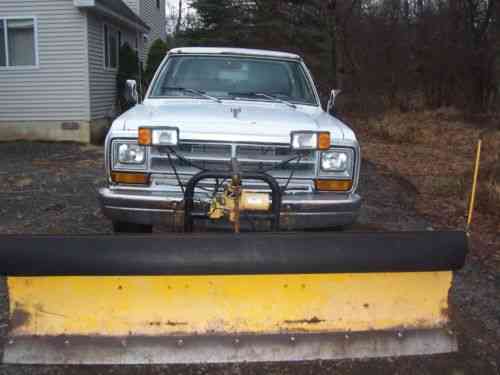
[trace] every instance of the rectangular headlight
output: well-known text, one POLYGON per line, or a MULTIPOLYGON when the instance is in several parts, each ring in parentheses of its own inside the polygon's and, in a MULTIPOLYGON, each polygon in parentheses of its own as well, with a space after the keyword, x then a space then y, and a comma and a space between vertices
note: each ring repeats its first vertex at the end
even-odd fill
POLYGON ((341 151, 332 150, 321 153, 321 168, 323 171, 340 172, 344 172, 348 170, 350 166, 351 158, 351 154, 347 151, 341 151))
POLYGON ((156 128, 152 130, 152 145, 157 146, 175 146, 178 144, 179 136, 179 132, 178 128, 156 128))
POLYGON ((349 147, 333 147, 328 150, 321 152, 319 156, 319 162, 318 175, 321 177, 346 180, 354 178, 356 159, 356 155, 355 150, 349 147))
POLYGON ((162 146, 176 146, 179 141, 179 129, 174 127, 159 127, 153 128, 145 127, 141 127, 138 131, 138 140, 139 144, 143 145, 162 146))
POLYGON ((329 148, 331 144, 330 133, 328 132, 302 131, 291 132, 291 143, 292 149, 297 150, 325 150, 329 148))
POLYGON ((119 143, 116 145, 118 152, 118 162, 121 164, 142 164, 145 162, 146 152, 145 148, 140 145, 132 143, 119 143))

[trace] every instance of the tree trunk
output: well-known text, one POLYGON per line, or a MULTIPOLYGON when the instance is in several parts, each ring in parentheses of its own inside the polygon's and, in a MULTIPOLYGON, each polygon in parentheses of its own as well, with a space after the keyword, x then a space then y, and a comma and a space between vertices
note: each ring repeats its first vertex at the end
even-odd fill
POLYGON ((183 4, 182 0, 179 0, 178 10, 178 14, 177 19, 175 30, 175 35, 178 35, 181 27, 182 19, 182 10, 183 4))
POLYGON ((326 19, 326 23, 328 32, 330 63, 330 84, 333 86, 330 88, 341 88, 341 75, 339 71, 341 68, 341 64, 339 63, 340 57, 340 47, 339 38, 337 24, 337 0, 330 0, 327 4, 325 12, 326 19))

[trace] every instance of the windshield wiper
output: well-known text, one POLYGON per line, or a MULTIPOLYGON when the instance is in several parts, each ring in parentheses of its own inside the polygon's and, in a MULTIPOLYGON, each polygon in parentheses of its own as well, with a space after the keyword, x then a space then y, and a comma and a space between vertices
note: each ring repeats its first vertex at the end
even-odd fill
POLYGON ((255 93, 256 96, 261 96, 287 105, 292 108, 296 108, 298 107, 294 104, 290 102, 277 97, 276 96, 264 93, 255 93))
POLYGON ((239 96, 251 96, 262 97, 278 102, 285 104, 290 107, 296 109, 297 107, 296 105, 288 101, 282 99, 274 95, 269 94, 265 93, 255 92, 245 92, 241 93, 230 93, 228 94, 235 97, 235 98, 239 96))
POLYGON ((168 86, 161 89, 166 90, 175 90, 179 91, 192 93, 197 95, 214 101, 218 103, 222 103, 222 100, 204 93, 203 91, 189 88, 179 87, 172 87, 168 86))

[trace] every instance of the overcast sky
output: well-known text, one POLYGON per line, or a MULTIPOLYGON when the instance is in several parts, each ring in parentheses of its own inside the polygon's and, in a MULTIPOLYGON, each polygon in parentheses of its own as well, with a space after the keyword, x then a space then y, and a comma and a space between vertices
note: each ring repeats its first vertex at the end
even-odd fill
MULTIPOLYGON (((178 5, 178 0, 166 0, 166 5, 168 9, 169 6, 173 6, 177 7, 178 5)), ((187 7, 188 3, 187 5, 188 1, 187 0, 183 0, 183 7, 187 7)))
MULTIPOLYGON (((177 12, 179 0, 166 0, 166 10, 167 22, 166 29, 169 34, 173 32, 176 24, 177 16, 177 12)), ((193 15, 194 13, 193 9, 189 9, 190 0, 183 0, 183 18, 184 20, 187 13, 193 15)))

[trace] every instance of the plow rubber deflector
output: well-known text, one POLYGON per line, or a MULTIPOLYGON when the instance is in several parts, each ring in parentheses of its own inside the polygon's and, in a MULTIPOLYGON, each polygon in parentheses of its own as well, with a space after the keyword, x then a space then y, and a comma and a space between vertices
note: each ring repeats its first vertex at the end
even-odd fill
POLYGON ((7 275, 10 304, 10 326, 3 359, 5 363, 45 363, 128 364, 151 363, 204 363, 258 361, 283 361, 391 356, 442 353, 456 350, 456 340, 448 325, 448 294, 452 279, 452 270, 462 267, 467 250, 467 242, 463 233, 453 232, 401 233, 321 233, 277 234, 120 237, 2 237, 0 244, 0 272, 7 275))

